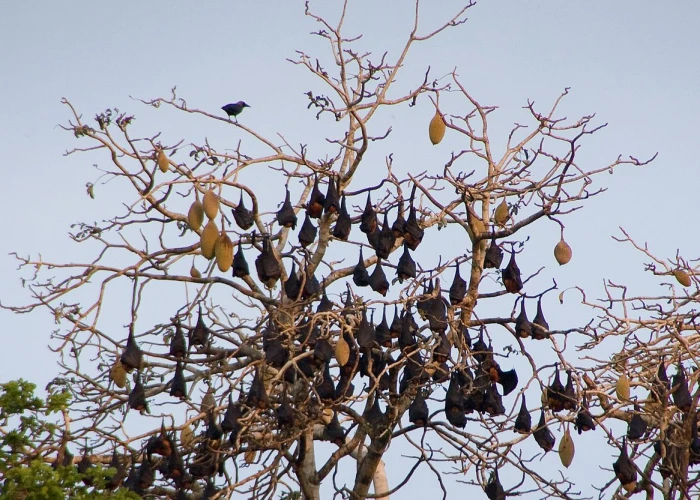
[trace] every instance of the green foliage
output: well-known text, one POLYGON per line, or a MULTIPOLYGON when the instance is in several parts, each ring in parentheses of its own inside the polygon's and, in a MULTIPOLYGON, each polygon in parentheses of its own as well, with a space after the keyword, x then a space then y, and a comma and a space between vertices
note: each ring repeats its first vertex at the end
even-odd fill
POLYGON ((37 500, 62 500, 68 498, 81 500, 90 499, 135 499, 139 498, 136 494, 126 491, 110 492, 104 490, 104 485, 114 470, 97 465, 91 468, 84 474, 80 474, 75 466, 61 467, 54 468, 39 457, 34 445, 53 437, 57 428, 55 424, 45 420, 45 416, 66 409, 70 402, 70 394, 66 392, 50 393, 46 401, 34 396, 36 385, 21 379, 0 384, 0 427, 3 431, 0 435, 0 476, 5 478, 0 487, 0 500, 8 499, 37 500))

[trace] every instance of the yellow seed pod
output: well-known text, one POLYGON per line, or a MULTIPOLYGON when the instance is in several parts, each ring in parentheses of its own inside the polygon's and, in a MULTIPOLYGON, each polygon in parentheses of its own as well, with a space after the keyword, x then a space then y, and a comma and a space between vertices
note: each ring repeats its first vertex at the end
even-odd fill
POLYGON ((203 197, 203 207, 205 213, 209 219, 213 219, 217 216, 219 209, 219 198, 214 191, 210 190, 205 190, 203 197))
POLYGON ((575 448, 574 443, 571 436, 568 428, 567 428, 560 442, 559 447, 559 455, 561 462, 564 467, 568 468, 572 462, 575 452, 575 448))
POLYGON ((328 425, 332 421, 334 413, 332 409, 330 408, 324 408, 321 419, 324 424, 324 425, 328 425))
POLYGON ((120 358, 117 358, 115 362, 110 371, 110 377, 117 387, 122 388, 126 387, 127 378, 127 374, 124 368, 121 363, 120 358))
POLYGON ((623 373, 618 379, 616 386, 616 396, 619 401, 625 401, 629 400, 630 396, 630 383, 628 377, 623 373))
POLYGON ((509 216, 509 208, 504 198, 501 203, 496 207, 494 214, 494 222, 499 226, 503 227, 508 220, 509 216))
POLYGON ((222 231, 218 238, 215 245, 215 254, 217 266, 221 272, 226 272, 231 268, 233 260, 233 243, 224 230, 222 231))
POLYGON ((673 271, 673 274, 676 279, 682 286, 687 287, 691 286, 691 279, 689 275, 686 271, 679 269, 673 271))
POLYGON ((560 265, 565 265, 571 260, 572 256, 572 252, 571 248, 562 237, 560 241, 557 244, 554 249, 554 254, 555 258, 560 265))
POLYGON ((190 425, 186 424, 182 429, 180 433, 180 441, 183 447, 188 448, 194 443, 194 433, 190 425))
POLYGON ((193 278, 198 279, 202 277, 201 272, 195 267, 194 263, 193 263, 190 270, 190 276, 193 278))
POLYGON ((213 259, 215 255, 215 246, 219 236, 219 232, 216 223, 212 220, 210 220, 202 231, 200 239, 200 247, 202 255, 209 260, 213 259))
POLYGON ((340 335, 335 347, 335 357, 341 367, 345 365, 348 362, 350 354, 350 349, 348 344, 343 335, 340 335))
POLYGON ((244 460, 246 464, 253 464, 255 461, 257 454, 256 450, 247 450, 244 455, 244 460))
POLYGON ((198 231, 201 227, 203 223, 204 217, 204 207, 202 203, 197 198, 192 204, 188 212, 187 221, 188 219, 188 224, 193 231, 198 231))
POLYGON ((168 171, 169 167, 169 160, 167 155, 163 149, 159 149, 157 156, 157 163, 160 170, 164 173, 168 171))
POLYGON ((441 114, 437 110, 434 116, 431 120, 429 126, 429 137, 433 145, 436 145, 440 143, 445 135, 446 127, 444 120, 441 114))

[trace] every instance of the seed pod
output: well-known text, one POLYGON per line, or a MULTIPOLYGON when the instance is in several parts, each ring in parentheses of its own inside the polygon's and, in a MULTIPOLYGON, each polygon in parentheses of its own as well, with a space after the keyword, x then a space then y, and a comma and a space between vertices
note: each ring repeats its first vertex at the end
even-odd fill
POLYGON ((557 262, 561 265, 565 265, 571 260, 572 256, 572 251, 568 243, 564 240, 562 235, 561 240, 557 244, 554 249, 554 255, 557 262))
POLYGON ((630 383, 628 378, 625 373, 621 374, 616 383, 616 394, 618 401, 623 402, 629 400, 630 396, 630 383))
POLYGON ((489 247, 485 253, 484 262, 484 269, 488 269, 491 268, 496 269, 500 268, 503 258, 503 252, 496 242, 496 240, 492 239, 489 247))
POLYGON ((217 266, 221 272, 226 272, 231 268, 233 260, 233 243, 226 233, 222 231, 217 240, 215 246, 215 254, 217 266))
POLYGON ((202 201, 204 210, 205 213, 210 220, 215 218, 217 216, 219 209, 219 197, 214 191, 209 189, 204 192, 202 201))
POLYGON ((246 208, 243 197, 243 193, 241 191, 239 203, 232 211, 233 216, 236 223, 241 229, 246 230, 252 227, 254 223, 254 213, 250 210, 246 208))
POLYGON ((244 457, 244 459, 245 463, 249 465, 254 463, 256 459, 257 455, 257 451, 255 450, 249 449, 245 452, 244 457))
POLYGON ((515 421, 514 426, 514 431, 522 434, 526 434, 530 433, 531 429, 531 416, 527 409, 526 402, 524 394, 523 393, 522 399, 521 406, 518 414, 515 421))
POLYGON ((523 288, 523 284, 520 271, 517 265, 515 257, 515 252, 511 252, 511 258, 507 266, 502 272, 502 279, 507 292, 512 293, 518 293, 523 288))
POLYGON ((194 433, 191 426, 187 423, 182 429, 180 433, 180 442, 184 448, 189 448, 193 444, 194 440, 194 433))
POLYGON ((673 274, 676 279, 682 286, 687 287, 691 286, 692 282, 690 277, 688 273, 686 271, 679 269, 673 271, 673 274))
POLYGON ((242 244, 239 242, 237 251, 233 259, 232 268, 232 272, 234 277, 242 278, 250 274, 249 270, 249 266, 245 257, 243 253, 242 244))
POLYGON ((115 384, 118 388, 125 388, 127 379, 127 374, 125 369, 122 364, 119 358, 117 358, 110 371, 110 378, 115 384))
POLYGON ((195 279, 200 279, 202 276, 200 271, 195 267, 194 263, 193 263, 190 269, 190 276, 195 279))
POLYGON ((285 200, 282 206, 276 215, 278 224, 284 227, 295 229, 297 222, 297 216, 295 213, 290 201, 290 194, 288 189, 286 189, 285 200))
POLYGON ((568 468, 572 462, 575 452, 575 447, 568 428, 567 428, 560 442, 559 449, 559 457, 563 466, 568 468))
POLYGON ((507 204, 504 198, 495 210, 494 215, 494 221, 498 226, 503 227, 508 220, 509 216, 509 209, 507 204))
POLYGON ((167 155, 164 150, 165 149, 160 148, 158 151, 157 158, 157 163, 160 170, 164 173, 168 171, 169 167, 169 160, 167 155))
POLYGON ((203 223, 204 217, 204 207, 202 203, 197 198, 192 204, 189 209, 187 218, 189 227, 194 231, 198 231, 201 227, 203 223))
POLYGON ((200 239, 200 248, 202 255, 209 260, 213 259, 215 256, 215 248, 219 235, 219 231, 217 225, 213 220, 209 220, 209 221, 202 231, 200 239))
POLYGON ((346 203, 346 199, 344 194, 342 197, 340 211, 333 230, 332 235, 337 238, 343 241, 347 240, 351 231, 352 223, 351 218, 347 210, 346 203))
POLYGON ((346 365, 349 359, 350 355, 350 349, 348 344, 343 335, 340 335, 336 344, 335 349, 335 357, 338 362, 340 366, 346 365))
POLYGON ((200 413, 207 413, 213 410, 216 406, 216 399, 215 401, 213 386, 209 385, 206 392, 201 401, 199 409, 200 413))
POLYGON ((455 275, 451 286, 449 290, 449 297, 451 305, 456 305, 461 303, 466 295, 467 285, 466 281, 461 277, 460 272, 460 267, 458 263, 456 266, 455 275))
POLYGON ((435 145, 439 144, 442 140, 445 134, 446 130, 446 125, 442 116, 436 108, 435 116, 431 120, 429 126, 429 137, 432 144, 435 145))

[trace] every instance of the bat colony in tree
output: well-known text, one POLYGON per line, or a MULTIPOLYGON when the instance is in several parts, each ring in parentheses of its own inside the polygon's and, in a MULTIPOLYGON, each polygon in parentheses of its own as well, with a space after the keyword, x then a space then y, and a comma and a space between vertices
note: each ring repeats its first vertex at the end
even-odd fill
MULTIPOLYGON (((417 467, 431 467, 445 497, 444 474, 457 474, 467 495, 482 491, 490 500, 525 494, 559 498, 581 498, 577 485, 556 471, 539 470, 533 456, 557 449, 563 466, 572 465, 577 434, 593 431, 614 448, 617 459, 598 458, 601 495, 660 491, 669 498, 696 487, 687 469, 700 462, 696 417, 696 372, 683 368, 695 342, 677 334, 692 327, 690 297, 672 294, 648 299, 641 308, 655 314, 649 323, 615 315, 631 301, 610 283, 606 304, 584 301, 601 314, 598 323, 554 331, 545 318, 544 291, 530 289, 535 277, 555 261, 564 266, 572 257, 561 220, 603 189, 594 187, 594 177, 624 164, 646 164, 631 157, 590 168, 574 160, 584 138, 600 130, 588 115, 572 122, 559 117, 556 110, 566 91, 544 114, 528 102, 529 126, 515 125, 499 155, 489 139, 487 124, 495 108, 478 104, 454 74, 433 82, 426 78, 403 96, 388 96, 409 48, 464 22, 468 5, 436 31, 421 35, 417 19, 401 57, 391 63, 348 49, 360 41, 307 10, 307 15, 322 25, 316 35, 328 41, 338 66, 334 72, 302 53, 296 62, 328 86, 325 93, 308 92, 309 106, 318 119, 344 123, 346 132, 330 142, 336 153, 324 161, 312 160, 313 143, 300 149, 266 138, 245 125, 244 102, 224 106, 226 117, 192 108, 175 95, 144 102, 210 118, 214 127, 223 124, 236 133, 236 150, 191 144, 162 145, 158 135, 134 139, 129 133, 133 117, 109 109, 88 123, 74 110, 69 130, 88 144, 72 151, 104 151, 112 159, 107 174, 135 188, 137 198, 123 213, 102 224, 82 225, 72 237, 101 245, 100 256, 88 264, 60 265, 69 275, 45 278, 47 262, 22 260, 25 267, 38 267, 30 286, 36 302, 20 311, 46 306, 68 329, 59 333, 62 373, 51 388, 73 393, 72 424, 55 447, 44 448, 47 459, 85 471, 99 461, 114 467, 108 489, 123 487, 142 495, 177 498, 278 497, 321 499, 320 483, 330 484, 345 498, 388 497, 407 483, 417 467), (430 116, 414 117, 435 147, 433 165, 413 169, 401 179, 389 155, 382 180, 371 186, 361 185, 367 152, 375 141, 391 141, 391 130, 375 133, 370 121, 378 107, 412 105, 432 102, 430 116), (101 320, 102 308, 115 298, 106 289, 123 280, 131 286, 128 334, 101 320), (524 256, 535 244, 520 231, 535 223, 561 230, 554 253, 524 256), (625 348, 611 360, 578 366, 573 347, 591 349, 622 339, 625 348), (404 477, 387 477, 382 459, 398 442, 416 458, 404 477), (257 184, 247 171, 268 165, 278 180, 279 201, 268 201, 273 186, 257 184), (165 289, 187 289, 184 303, 158 299, 165 289), (554 347, 548 361, 530 353, 537 341, 554 347), (484 316, 479 307, 492 301, 502 305, 502 316, 484 316), (81 459, 73 459, 68 442, 89 442, 81 459), (139 412, 148 432, 125 431, 139 412), (333 476, 339 462, 355 463, 346 478, 333 476), (154 313, 165 318, 149 328, 141 318, 154 313), (268 148, 265 155, 247 155, 248 144, 268 148), (445 138, 459 142, 457 152, 444 151, 445 138), (442 256, 419 250, 437 242, 442 256), (331 452, 322 454, 315 442, 331 442, 331 452), (521 480, 502 485, 505 471, 521 480), (86 290, 79 302, 71 298, 76 290, 86 290), (670 381, 665 368, 678 364, 670 381)), ((695 282, 683 261, 665 262, 638 248, 655 261, 647 269, 691 287, 695 282)))

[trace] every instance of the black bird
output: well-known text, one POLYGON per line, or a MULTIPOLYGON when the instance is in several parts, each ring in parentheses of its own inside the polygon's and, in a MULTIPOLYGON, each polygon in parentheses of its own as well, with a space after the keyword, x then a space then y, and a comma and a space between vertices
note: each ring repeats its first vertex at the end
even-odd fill
POLYGON ((234 118, 242 112, 245 107, 251 107, 243 101, 239 101, 235 103, 230 103, 226 105, 221 108, 229 117, 233 116, 234 118))

